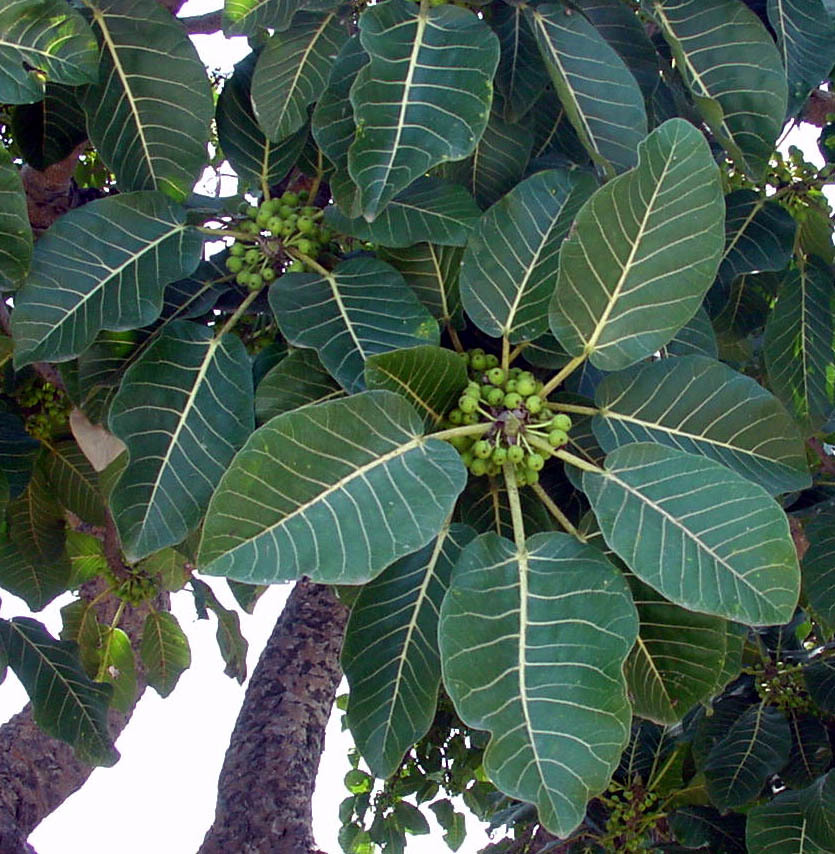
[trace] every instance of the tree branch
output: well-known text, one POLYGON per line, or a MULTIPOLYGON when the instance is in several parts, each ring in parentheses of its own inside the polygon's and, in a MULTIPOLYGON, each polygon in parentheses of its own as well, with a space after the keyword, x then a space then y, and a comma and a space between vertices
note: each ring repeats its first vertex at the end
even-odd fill
POLYGON ((219 9, 218 11, 207 13, 200 15, 184 17, 179 19, 189 35, 206 34, 211 34, 221 30, 222 26, 222 13, 219 9))

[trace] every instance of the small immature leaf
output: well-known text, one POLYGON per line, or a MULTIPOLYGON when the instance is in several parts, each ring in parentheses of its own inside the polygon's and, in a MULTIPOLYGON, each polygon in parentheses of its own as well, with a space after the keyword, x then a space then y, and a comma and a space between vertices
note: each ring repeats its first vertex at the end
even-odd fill
POLYGON ((473 150, 486 126, 492 94, 491 83, 499 57, 498 40, 487 24, 470 11, 448 4, 425 9, 405 0, 394 0, 364 8, 359 21, 360 39, 371 60, 360 71, 350 93, 358 132, 349 152, 349 173, 359 188, 361 214, 371 222, 394 196, 438 163, 466 158, 473 150))
POLYGON ((805 489, 811 482, 803 442, 789 415, 778 401, 755 381, 714 360, 699 356, 687 356, 637 366, 606 377, 597 388, 595 401, 601 412, 593 421, 595 435, 605 451, 633 442, 653 441, 691 453, 702 454, 727 466, 773 493, 805 489))
POLYGON ((103 681, 113 686, 111 705, 124 714, 129 713, 135 705, 137 697, 137 682, 134 653, 128 635, 120 629, 107 626, 103 628, 100 651, 101 661, 100 666, 103 670, 103 681))
POLYGON ((305 405, 319 403, 342 396, 344 392, 323 367, 313 350, 298 349, 289 354, 269 371, 258 385, 255 396, 255 416, 257 424, 261 425, 276 415, 293 410, 305 405))
POLYGON ((77 658, 75 644, 55 640, 38 621, 20 617, 10 621, 0 620, 0 645, 4 650, 9 665, 23 684, 32 702, 34 721, 49 734, 72 745, 80 761, 95 765, 113 765, 119 756, 112 743, 107 726, 107 709, 112 693, 112 687, 90 681, 77 658))
POLYGON ((444 182, 436 178, 421 177, 391 201, 375 220, 369 223, 361 217, 349 218, 333 205, 325 210, 325 222, 338 232, 390 248, 404 248, 426 241, 439 246, 464 246, 480 215, 480 211, 474 200, 462 186, 444 182))
POLYGON ((122 385, 110 409, 110 430, 126 443, 131 460, 110 495, 110 504, 128 560, 135 561, 169 545, 179 543, 199 522, 217 483, 236 452, 254 428, 251 369, 245 348, 240 338, 230 334, 213 338, 213 329, 182 320, 170 324, 125 375, 122 385))
POLYGON ((259 55, 251 81, 252 104, 260 127, 269 139, 281 142, 307 123, 309 105, 316 101, 325 89, 332 64, 348 36, 346 28, 333 13, 322 16, 305 12, 297 14, 290 29, 273 34, 259 55))
POLYGON ((270 28, 280 31, 285 30, 290 24, 295 13, 305 5, 304 0, 225 0, 223 18, 223 29, 226 36, 241 35, 254 35, 262 28, 270 28))
POLYGON ((717 170, 704 137, 694 126, 681 119, 671 119, 650 134, 640 145, 638 168, 609 182, 589 199, 578 214, 573 234, 566 238, 560 253, 559 279, 551 304, 550 328, 571 356, 588 355, 593 365, 603 370, 618 370, 648 356, 665 344, 695 314, 715 276, 724 242, 724 207, 717 170))
POLYGON ((140 654, 148 682, 162 697, 167 697, 173 690, 182 673, 191 665, 191 654, 188 641, 175 617, 169 612, 150 612, 145 621, 140 648, 140 654))
POLYGON ((464 722, 493 733, 484 757, 485 772, 504 794, 536 804, 540 822, 555 835, 567 836, 583 818, 587 801, 606 787, 628 740, 631 714, 621 667, 637 634, 637 616, 624 578, 599 551, 562 533, 539 534, 529 538, 521 551, 511 542, 492 533, 479 536, 462 552, 441 610, 439 633, 444 684, 464 722))
POLYGON ((722 811, 742 806, 757 797, 762 789, 768 776, 780 770, 788 760, 791 738, 788 723, 782 711, 762 703, 750 707, 733 725, 727 735, 716 742, 708 755, 704 768, 708 793, 713 803, 722 811))
POLYGON ((439 344, 438 324, 417 299, 398 272, 389 265, 375 258, 358 257, 340 262, 329 274, 297 273, 284 274, 275 281, 269 290, 269 302, 281 330, 291 345, 315 348, 323 364, 337 381, 349 392, 359 391, 364 387, 363 374, 365 359, 372 354, 423 344, 439 344))
POLYGON ((258 125, 253 109, 250 94, 253 70, 257 56, 253 52, 236 65, 232 77, 226 81, 217 103, 215 116, 219 142, 224 154, 240 178, 251 187, 259 189, 276 184, 284 178, 297 160, 307 140, 308 132, 306 126, 277 143, 270 141, 258 125))
POLYGON ((101 644, 103 627, 99 625, 95 610, 88 600, 78 599, 61 608, 62 628, 59 636, 62 641, 70 641, 77 645, 79 657, 85 671, 90 678, 94 678, 98 671, 101 654, 101 644))
POLYGON ((476 534, 469 526, 445 524, 435 539, 422 549, 397 561, 362 589, 351 611, 342 652, 342 665, 350 686, 347 720, 358 748, 372 772, 381 779, 390 776, 399 765, 406 750, 426 734, 434 718, 441 672, 437 643, 438 616, 452 569, 462 549, 476 534))
POLYGON ((467 373, 465 365, 459 355, 445 348, 430 346, 420 346, 371 356, 366 363, 365 374, 366 384, 369 389, 387 389, 402 395, 413 405, 422 417, 427 428, 437 427, 460 395, 467 383, 467 373))
POLYGON ((554 286, 560 247, 579 208, 597 187, 590 174, 569 172, 565 170, 547 170, 536 174, 519 184, 484 214, 468 244, 463 257, 460 282, 462 302, 468 315, 484 333, 493 337, 507 336, 512 344, 537 338, 548 329, 548 308, 554 286))
POLYGON ((77 589, 84 583, 99 575, 104 575, 107 569, 107 561, 104 554, 102 541, 98 537, 72 530, 68 530, 66 538, 66 547, 71 567, 71 574, 67 584, 67 589, 77 589))
POLYGON ((770 387, 799 423, 806 435, 817 429, 827 420, 835 405, 835 358, 833 322, 835 307, 835 289, 829 267, 812 256, 803 267, 790 271, 779 287, 776 309, 771 313, 765 327, 764 354, 770 387))
POLYGON ((650 0, 656 19, 672 51, 677 67, 694 97, 696 106, 720 143, 743 170, 756 180, 765 171, 786 114, 787 86, 780 55, 771 37, 755 13, 739 0, 650 0))
POLYGON ((0 13, 0 102, 10 104, 36 103, 43 98, 45 83, 49 81, 77 85, 96 82, 97 76, 97 54, 95 38, 83 17, 63 0, 5 0, 0 13))
POLYGON ((767 8, 768 18, 775 32, 785 68, 788 84, 789 114, 794 114, 805 102, 811 90, 819 86, 827 77, 835 64, 835 23, 819 0, 768 0, 767 8))
POLYGON ((619 55, 584 16, 562 6, 543 4, 525 11, 555 90, 582 144, 596 164, 610 177, 635 165, 637 161, 637 147, 647 133, 647 120, 642 93, 631 73, 619 55), (606 92, 605 100, 600 97, 601 90, 606 92))
POLYGON ((152 0, 85 0, 91 11, 101 44, 98 83, 83 90, 79 98, 86 114, 89 138, 117 178, 121 190, 159 190, 178 201, 185 201, 206 162, 210 123, 214 110, 212 94, 204 65, 184 30, 168 11, 152 0))
POLYGON ((243 684, 246 679, 247 669, 246 657, 248 648, 248 643, 241 633, 240 626, 240 619, 237 613, 224 607, 219 601, 210 587, 198 579, 192 577, 191 582, 195 590, 199 590, 201 598, 207 608, 215 613, 218 623, 216 637, 219 649, 225 665, 224 674, 237 680, 239 684, 243 684))
POLYGON ((33 246, 33 237, 28 218, 26 198, 18 168, 13 164, 10 156, 5 149, 0 147, 0 290, 14 290, 24 279, 29 268, 33 246))
POLYGON ((159 192, 125 193, 97 200, 62 216, 38 241, 29 277, 16 296, 11 329, 16 342, 15 363, 17 368, 40 360, 67 361, 87 348, 101 329, 122 330, 149 325, 161 312, 163 286, 190 274, 198 265, 203 242, 201 236, 186 225, 186 211, 159 192))
POLYGON ((604 473, 583 472, 583 484, 607 543, 639 578, 681 607, 753 625, 780 625, 791 619, 799 593, 799 573, 796 554, 784 512, 762 488, 712 460, 656 444, 640 443, 621 447, 607 455, 604 473))
POLYGON ((198 558, 201 571, 251 583, 272 583, 308 575, 317 582, 359 584, 370 580, 396 559, 423 547, 437 532, 464 486, 466 471, 457 452, 449 444, 424 437, 420 417, 403 397, 381 389, 279 415, 255 431, 224 474, 208 508, 198 558))

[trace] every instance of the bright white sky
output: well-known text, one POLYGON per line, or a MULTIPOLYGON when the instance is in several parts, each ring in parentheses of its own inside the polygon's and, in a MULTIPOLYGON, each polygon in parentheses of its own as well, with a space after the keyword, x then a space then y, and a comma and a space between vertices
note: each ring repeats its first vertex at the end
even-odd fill
MULTIPOLYGON (((197 621, 190 593, 174 594, 171 607, 190 639, 193 663, 171 696, 164 700, 149 688, 139 703, 132 720, 116 744, 123 758, 112 768, 95 770, 86 784, 37 828, 30 839, 39 854, 111 854, 115 849, 121 854, 195 854, 214 816, 217 777, 246 688, 225 676, 215 639, 216 621, 197 621)), ((314 829, 318 845, 329 854, 339 854, 337 808, 347 793, 341 782, 349 767, 346 758, 351 738, 340 731, 339 713, 330 720, 313 803, 314 829)), ((241 614, 242 630, 249 643, 248 668, 251 674, 291 588, 277 585, 262 597, 253 616, 241 614)), ((249 51, 245 38, 226 39, 217 34, 194 38, 206 66, 228 70, 249 51)), ((0 723, 8 719, 26 703, 25 693, 11 671, 0 689, 0 723)), ((409 837, 408 854, 436 854, 448 850, 431 813, 427 815, 434 831, 430 837, 409 837)), ((793 131, 781 148, 797 144, 818 167, 823 164, 812 132, 793 131)), ((474 854, 489 841, 480 824, 468 815, 468 836, 459 854, 474 854)), ((36 616, 56 637, 60 629, 59 608, 72 598, 68 593, 36 616)), ((195 15, 221 8, 223 0, 188 0, 180 14, 195 15)), ((4 593, 0 613, 5 618, 30 614, 20 599, 4 593)), ((223 581, 210 579, 215 593, 226 607, 236 607, 223 581)), ((223 181, 223 195, 235 193, 232 181, 223 181)))

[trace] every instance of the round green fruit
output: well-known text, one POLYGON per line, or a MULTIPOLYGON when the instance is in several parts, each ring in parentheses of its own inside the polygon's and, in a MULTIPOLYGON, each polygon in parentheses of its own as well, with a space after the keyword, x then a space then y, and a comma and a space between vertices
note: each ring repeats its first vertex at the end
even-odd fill
POLYGON ((562 447, 568 443, 568 435, 564 430, 556 429, 552 429, 548 435, 548 440, 549 444, 556 448, 562 447))
POLYGON ((543 403, 541 398, 537 395, 531 395, 525 399, 525 406, 529 413, 536 414, 542 410, 543 403))
POLYGON ((534 394, 536 386, 535 380, 531 377, 522 375, 517 381, 516 391, 525 398, 534 394))
POLYGON ((507 409, 516 409, 522 404, 522 396, 516 392, 512 392, 505 395, 503 403, 507 409))
POLYGON ((305 268, 303 262, 295 260, 288 266, 286 272, 295 273, 299 273, 304 272, 305 268))
POLYGON ((235 242, 230 246, 229 251, 229 255, 236 257, 243 257, 246 251, 246 247, 242 243, 235 242))
POLYGON ((241 257, 231 256, 225 260, 225 265, 228 270, 233 273, 239 273, 243 268, 244 262, 241 257))
POLYGON ((529 453, 526 463, 528 469, 538 472, 544 467, 545 461, 541 454, 535 452, 530 454, 529 453))
POLYGON ((494 366, 487 371, 488 380, 495 386, 503 386, 507 378, 506 372, 500 367, 494 366))
POLYGON ((525 455, 524 450, 520 445, 513 445, 508 448, 507 455, 508 461, 515 464, 520 464, 523 460, 525 455))
POLYGON ((252 248, 252 249, 247 250, 244 256, 244 262, 248 265, 254 265, 259 261, 261 257, 261 253, 256 249, 252 248))
POLYGON ((482 458, 475 458, 470 466, 470 471, 477 476, 484 476, 487 472, 488 465, 486 460, 482 458))
POLYGON ((572 421, 568 414, 560 413, 555 415, 551 423, 552 428, 566 432, 572 428, 572 421))
POLYGON ((477 400, 473 397, 467 394, 463 394, 459 400, 458 407, 463 413, 474 413, 478 406, 477 400))
POLYGON ((487 459, 492 455, 493 449, 489 441, 483 439, 474 443, 472 449, 475 456, 480 459, 487 459))

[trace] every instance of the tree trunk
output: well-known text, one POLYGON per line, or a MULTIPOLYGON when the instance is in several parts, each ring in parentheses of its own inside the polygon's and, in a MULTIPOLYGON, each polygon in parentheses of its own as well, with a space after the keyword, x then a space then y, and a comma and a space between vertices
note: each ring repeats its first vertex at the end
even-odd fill
MULTIPOLYGON (((28 836, 40 822, 83 785, 94 767, 79 761, 69 745, 46 734, 34 723, 30 703, 0 728, 0 854, 32 854, 33 850, 26 842, 28 836)), ((128 634, 134 649, 138 649, 145 618, 148 611, 147 606, 135 608, 128 606, 123 612, 118 626, 128 634)), ((111 595, 95 606, 100 621, 109 624, 119 601, 111 595)), ((108 716, 110 732, 116 738, 130 720, 131 713, 123 714, 111 709, 108 716)), ((106 585, 100 578, 82 586, 82 597, 89 601, 100 593, 106 585)), ((146 687, 141 661, 137 660, 137 701, 146 687)), ((165 601, 158 599, 155 604, 163 607, 168 601, 165 593, 165 601)))
POLYGON ((301 580, 293 590, 253 673, 230 743, 219 778, 216 815, 198 854, 313 854, 318 851, 313 838, 311 802, 327 722, 341 675, 339 656, 348 612, 328 587, 301 580))

